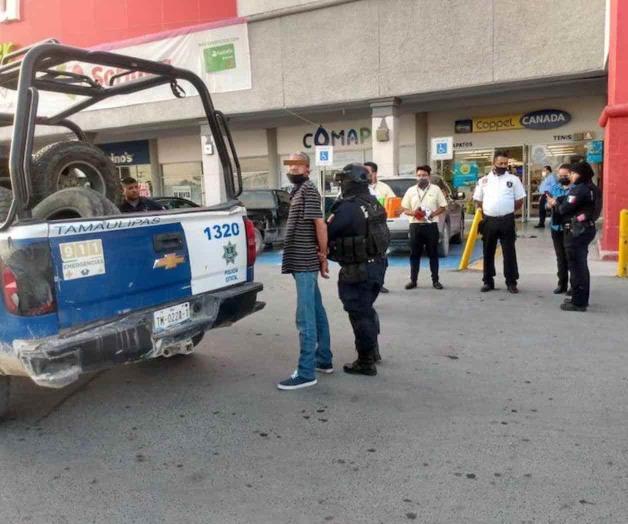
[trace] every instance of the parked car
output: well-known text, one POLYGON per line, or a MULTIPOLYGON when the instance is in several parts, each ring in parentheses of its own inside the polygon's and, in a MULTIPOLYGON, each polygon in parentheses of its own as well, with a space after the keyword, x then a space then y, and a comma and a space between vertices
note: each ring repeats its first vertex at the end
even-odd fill
POLYGON ((192 208, 201 207, 200 205, 190 200, 178 197, 172 197, 168 196, 164 197, 157 197, 151 198, 169 210, 176 209, 188 209, 192 208))
POLYGON ((257 190, 244 190, 239 198, 246 209, 248 218, 254 223, 256 234, 256 246, 258 254, 266 247, 275 247, 283 244, 290 205, 290 197, 288 192, 280 189, 261 189, 257 190))
MULTIPOLYGON (((431 175, 431 182, 439 186, 447 200, 447 211, 438 218, 438 226, 440 235, 438 251, 440 257, 448 256, 451 243, 461 243, 464 235, 464 202, 465 194, 452 191, 448 184, 439 175, 431 175)), ((402 214, 396 217, 388 219, 388 224, 391 234, 391 250, 409 250, 409 216, 402 214)), ((415 176, 394 176, 392 177, 382 177, 378 179, 389 185, 397 197, 402 198, 408 189, 418 182, 415 176)))

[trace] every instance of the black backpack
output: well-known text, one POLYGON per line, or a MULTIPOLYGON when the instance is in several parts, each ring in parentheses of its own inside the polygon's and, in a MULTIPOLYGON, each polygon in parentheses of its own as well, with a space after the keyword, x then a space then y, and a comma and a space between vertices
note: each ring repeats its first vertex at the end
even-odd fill
POLYGON ((378 257, 385 256, 390 243, 390 232, 387 223, 387 215, 383 206, 373 197, 368 198, 360 196, 355 199, 366 212, 367 218, 366 251, 369 257, 378 257))

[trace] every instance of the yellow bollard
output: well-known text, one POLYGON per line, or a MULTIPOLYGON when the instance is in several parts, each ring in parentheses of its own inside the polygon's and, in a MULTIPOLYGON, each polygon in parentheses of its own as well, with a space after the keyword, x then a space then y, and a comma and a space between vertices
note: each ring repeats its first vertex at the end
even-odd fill
POLYGON ((475 244, 478 234, 478 230, 479 224, 483 217, 482 210, 477 208, 471 227, 459 265, 458 270, 462 270, 467 269, 469 264, 470 260, 475 244))
POLYGON ((617 277, 628 277, 628 209, 625 209, 620 212, 618 258, 618 268, 617 277))

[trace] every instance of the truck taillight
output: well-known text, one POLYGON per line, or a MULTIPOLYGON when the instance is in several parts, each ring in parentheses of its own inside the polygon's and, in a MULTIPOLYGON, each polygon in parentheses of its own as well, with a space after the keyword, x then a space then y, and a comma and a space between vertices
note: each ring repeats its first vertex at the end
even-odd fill
POLYGON ((255 262, 256 258, 256 248, 255 231, 255 227, 252 221, 246 218, 244 220, 246 232, 247 248, 247 266, 253 266, 255 262))
POLYGON ((19 303, 17 280, 12 270, 8 267, 4 267, 2 271, 2 283, 4 303, 6 308, 9 313, 16 314, 18 313, 19 303))

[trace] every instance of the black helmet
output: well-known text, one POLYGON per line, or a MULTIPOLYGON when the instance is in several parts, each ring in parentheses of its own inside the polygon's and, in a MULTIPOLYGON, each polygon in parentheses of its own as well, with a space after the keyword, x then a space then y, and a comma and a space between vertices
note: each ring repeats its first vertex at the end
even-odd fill
POLYGON ((356 163, 349 163, 335 176, 336 180, 342 184, 351 183, 368 185, 368 171, 362 164, 356 163))

